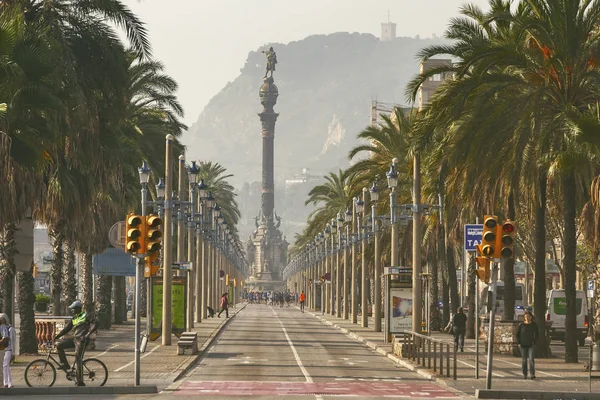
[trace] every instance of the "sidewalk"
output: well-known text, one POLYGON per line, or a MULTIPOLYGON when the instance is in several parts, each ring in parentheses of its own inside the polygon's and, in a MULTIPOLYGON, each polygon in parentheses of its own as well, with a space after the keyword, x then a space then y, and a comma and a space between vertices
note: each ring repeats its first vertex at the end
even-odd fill
MULTIPOLYGON (((153 342, 149 342, 145 353, 141 354, 141 385, 156 385, 160 391, 184 374, 193 365, 232 318, 246 306, 239 303, 236 308, 230 308, 230 318, 209 318, 196 325, 191 331, 198 332, 198 339, 199 353, 191 356, 189 350, 182 356, 177 356, 177 337, 172 336, 172 346, 161 346, 161 337, 153 342)), ((106 386, 133 386, 134 376, 134 321, 130 320, 122 325, 114 325, 111 329, 98 331, 96 349, 86 352, 85 358, 98 358, 105 363, 109 371, 109 377, 106 386)), ((11 366, 14 387, 27 387, 24 378, 24 372, 26 367, 32 360, 45 357, 45 353, 41 353, 37 356, 17 356, 16 363, 11 366)), ((54 386, 74 386, 72 382, 67 381, 63 372, 57 370, 57 379, 54 386)))
MULTIPOLYGON (((579 364, 565 364, 564 359, 563 343, 554 341, 552 347, 554 357, 549 359, 536 359, 536 380, 524 380, 521 371, 521 357, 494 354, 493 361, 492 389, 527 391, 565 392, 574 392, 589 393, 588 372, 584 370, 584 364, 588 363, 589 347, 579 347, 579 364)), ((369 328, 361 328, 359 315, 358 324, 353 324, 348 320, 309 311, 313 315, 325 323, 338 329, 398 363, 428 378, 470 395, 474 396, 477 389, 486 389, 486 350, 482 339, 479 344, 479 379, 475 379, 476 355, 475 339, 465 339, 465 353, 457 353, 457 380, 440 376, 431 370, 424 368, 405 359, 400 359, 391 353, 391 344, 385 344, 383 332, 373 332, 374 320, 369 318, 369 328)), ((452 337, 448 334, 437 332, 431 336, 452 343, 452 337)), ((600 393, 600 379, 594 379, 592 383, 591 393, 600 393)))

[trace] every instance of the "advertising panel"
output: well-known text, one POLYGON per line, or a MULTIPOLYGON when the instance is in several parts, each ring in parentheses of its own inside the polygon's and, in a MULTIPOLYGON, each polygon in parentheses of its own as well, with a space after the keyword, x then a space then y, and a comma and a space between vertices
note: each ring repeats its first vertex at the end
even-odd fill
POLYGON ((399 333, 405 330, 410 332, 412 329, 412 311, 413 309, 412 288, 397 288, 391 287, 389 294, 389 307, 390 333, 394 334, 399 333))
MULTIPOLYGON (((185 331, 186 302, 187 288, 187 277, 173 277, 172 280, 172 333, 178 337, 185 331)), ((155 340, 161 335, 162 331, 163 291, 163 279, 161 275, 160 277, 152 277, 152 330, 150 336, 150 340, 155 340)))

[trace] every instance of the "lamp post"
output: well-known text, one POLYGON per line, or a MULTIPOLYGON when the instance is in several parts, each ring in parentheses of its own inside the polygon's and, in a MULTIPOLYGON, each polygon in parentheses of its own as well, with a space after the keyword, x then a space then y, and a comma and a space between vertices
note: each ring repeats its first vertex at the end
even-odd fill
MULTIPOLYGON (((145 254, 138 255, 135 273, 135 324, 134 329, 135 333, 134 342, 135 351, 134 362, 134 371, 135 379, 134 386, 140 386, 140 366, 141 322, 141 284, 142 272, 144 265, 145 254)), ((142 216, 146 216, 147 187, 151 171, 144 159, 141 167, 138 170, 141 189, 142 216)))
POLYGON ((341 303, 342 275, 342 271, 340 271, 341 265, 342 237, 343 239, 343 226, 344 220, 341 213, 337 213, 337 218, 338 244, 338 248, 336 252, 336 315, 339 319, 342 316, 341 303))
POLYGON ((162 345, 171 345, 172 323, 172 311, 171 307, 172 303, 172 273, 171 269, 172 259, 172 238, 171 234, 172 230, 172 159, 172 153, 173 137, 170 133, 166 138, 165 180, 164 223, 163 278, 163 286, 162 335, 162 345))
POLYGON ((328 245, 331 234, 329 224, 327 224, 323 233, 324 237, 323 243, 324 255, 324 279, 323 286, 324 284, 325 304, 325 308, 324 313, 330 313, 331 303, 329 294, 331 291, 331 262, 330 262, 328 245), (327 286, 327 277, 328 273, 329 275, 330 284, 327 286))
POLYGON ((346 234, 344 248, 344 278, 343 287, 344 295, 343 318, 348 321, 349 317, 349 313, 350 303, 348 299, 348 295, 349 293, 348 288, 349 276, 349 252, 350 242, 352 238, 350 230, 350 226, 353 220, 353 214, 351 210, 347 207, 345 214, 345 218, 346 234))
POLYGON ((379 197, 379 191, 376 182, 373 182, 370 192, 372 205, 371 206, 373 227, 372 228, 374 239, 374 277, 373 275, 374 283, 374 307, 373 311, 374 325, 374 332, 381 332, 382 328, 381 327, 381 275, 379 232, 377 220, 377 204, 379 197))
POLYGON ((356 263, 357 247, 358 238, 360 237, 360 233, 362 228, 361 223, 361 215, 363 211, 364 203, 359 197, 356 197, 354 203, 354 212, 353 221, 354 219, 353 228, 352 253, 352 272, 351 276, 352 282, 351 281, 352 314, 352 323, 357 324, 357 302, 357 267, 356 263))
POLYGON ((331 234, 331 248, 330 263, 331 269, 330 283, 331 281, 330 300, 331 305, 330 308, 330 314, 335 316, 336 308, 336 295, 339 290, 339 285, 337 285, 337 279, 338 273, 337 268, 337 264, 335 261, 336 257, 335 244, 335 237, 337 233, 337 223, 335 218, 332 218, 330 226, 331 234))
POLYGON ((189 197, 190 205, 188 221, 188 253, 187 258, 189 262, 192 262, 192 270, 188 272, 188 285, 187 308, 187 328, 188 330, 194 327, 194 297, 196 285, 195 280, 196 275, 195 271, 198 267, 194 259, 196 224, 196 195, 197 181, 200 170, 197 166, 194 160, 188 169, 189 193, 189 197))
MULTIPOLYGON (((368 306, 367 275, 368 277, 367 270, 366 255, 368 235, 368 226, 365 212, 363 219, 364 223, 363 230, 359 230, 359 235, 361 235, 361 283, 361 305, 362 309, 361 318, 361 327, 368 327, 368 306)), ((363 204, 362 208, 364 211, 364 206, 367 202, 367 196, 368 190, 365 186, 363 189, 363 204)))
POLYGON ((205 205, 207 197, 207 186, 204 181, 204 179, 201 179, 197 186, 199 220, 199 224, 197 224, 197 232, 196 239, 197 243, 196 250, 196 283, 197 287, 196 292, 196 304, 195 317, 197 322, 201 322, 202 319, 206 319, 206 308, 202 306, 205 292, 206 280, 204 277, 204 271, 206 267, 205 261, 206 253, 206 241, 204 237, 204 233, 205 205))
MULTIPOLYGON (((398 266, 398 230, 396 214, 396 190, 398 182, 398 176, 397 167, 398 159, 394 158, 390 167, 390 169, 386 174, 388 186, 390 190, 390 213, 391 235, 391 246, 390 265, 396 267, 398 266)), ((384 309, 385 319, 384 341, 386 344, 389 340, 390 324, 388 306, 389 308, 389 299, 387 298, 389 281, 389 276, 385 276, 385 283, 386 281, 385 290, 386 292, 384 309)))

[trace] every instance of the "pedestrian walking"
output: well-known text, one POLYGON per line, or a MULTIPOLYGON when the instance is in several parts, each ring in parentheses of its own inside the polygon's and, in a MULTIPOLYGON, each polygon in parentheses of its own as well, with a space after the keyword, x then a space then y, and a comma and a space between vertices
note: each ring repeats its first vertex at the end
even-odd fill
POLYGON ((464 350, 464 343, 466 328, 467 317, 464 313, 462 307, 458 307, 457 312, 452 319, 452 326, 453 326, 452 330, 454 337, 455 348, 460 350, 462 353, 464 350))
POLYGON ((304 291, 302 291, 299 298, 300 302, 300 308, 302 313, 304 313, 304 311, 305 295, 304 291))
POLYGON ((0 347, 3 348, 3 384, 5 388, 13 388, 10 366, 11 361, 14 359, 14 350, 16 339, 16 333, 14 327, 11 326, 7 314, 2 313, 0 316, 0 347))
POLYGON ((528 359, 529 361, 529 370, 531 379, 535 379, 535 370, 534 349, 539 335, 537 323, 533 319, 533 315, 529 312, 524 313, 524 321, 517 327, 517 343, 519 344, 522 357, 522 370, 524 379, 527 379, 528 373, 528 359))
POLYGON ((221 309, 218 314, 218 317, 219 319, 221 314, 224 310, 226 314, 226 318, 228 318, 228 305, 227 293, 224 293, 221 298, 221 300, 220 305, 221 309))

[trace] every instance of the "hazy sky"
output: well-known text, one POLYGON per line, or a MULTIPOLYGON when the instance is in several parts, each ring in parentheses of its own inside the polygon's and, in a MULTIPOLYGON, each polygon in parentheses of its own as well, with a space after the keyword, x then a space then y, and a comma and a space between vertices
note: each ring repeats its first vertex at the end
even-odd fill
MULTIPOLYGON (((421 37, 442 36, 450 18, 458 16, 459 8, 466 0, 123 0, 147 25, 150 34, 154 57, 166 65, 167 71, 180 85, 178 95, 186 113, 185 121, 189 124, 194 123, 207 102, 223 88, 226 83, 236 78, 247 57, 248 53, 269 42, 286 43, 304 38, 313 34, 326 34, 341 31, 371 33, 379 37, 382 22, 387 21, 389 9, 390 21, 397 23, 397 36, 421 37)), ((468 2, 487 8, 488 0, 472 0, 468 2)))

